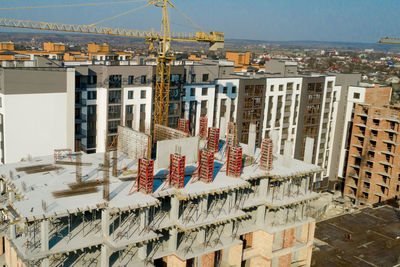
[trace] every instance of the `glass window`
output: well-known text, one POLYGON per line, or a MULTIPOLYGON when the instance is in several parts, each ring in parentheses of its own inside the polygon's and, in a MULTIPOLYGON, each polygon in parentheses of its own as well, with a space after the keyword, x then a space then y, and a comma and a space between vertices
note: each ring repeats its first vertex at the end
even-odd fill
POLYGON ((109 91, 109 103, 116 104, 122 103, 121 102, 121 90, 112 90, 114 91, 109 91))
POLYGON ((120 75, 110 75, 109 78, 109 88, 121 88, 122 80, 122 76, 120 75))
POLYGON ((126 114, 133 114, 133 105, 127 105, 126 108, 126 114))
POLYGON ((108 118, 111 119, 116 119, 121 118, 121 106, 119 105, 115 105, 117 106, 109 106, 108 109, 108 118))
POLYGON ((129 76, 128 77, 128 84, 130 85, 134 84, 134 77, 135 76, 131 75, 129 76))
POLYGON ((96 100, 97 96, 97 92, 95 91, 89 91, 87 92, 88 94, 88 100, 96 100))
POLYGON ((141 78, 141 84, 146 84, 147 80, 147 79, 146 75, 142 75, 141 78))

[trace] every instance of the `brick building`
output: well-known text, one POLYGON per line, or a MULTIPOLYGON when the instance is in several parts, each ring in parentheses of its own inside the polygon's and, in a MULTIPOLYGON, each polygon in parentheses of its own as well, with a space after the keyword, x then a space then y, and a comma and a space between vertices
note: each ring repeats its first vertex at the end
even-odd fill
POLYGON ((364 104, 356 104, 354 114, 354 121, 350 143, 344 192, 344 194, 352 199, 357 203, 370 204, 379 203, 400 196, 400 170, 396 163, 400 158, 400 151, 397 147, 399 143, 400 106, 395 106, 375 107, 364 104))

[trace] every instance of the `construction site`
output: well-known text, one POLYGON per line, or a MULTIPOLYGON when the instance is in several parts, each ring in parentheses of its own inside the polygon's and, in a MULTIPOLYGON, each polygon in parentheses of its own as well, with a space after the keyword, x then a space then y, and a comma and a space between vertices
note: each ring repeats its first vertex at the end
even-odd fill
POLYGON ((203 127, 199 136, 190 137, 185 126, 188 121, 180 119, 179 130, 155 124, 155 138, 125 127, 119 127, 117 136, 105 153, 87 154, 57 148, 52 155, 35 158, 27 158, 22 162, 0 166, 1 184, 1 264, 9 266, 238 266, 310 266, 312 246, 314 238, 315 220, 310 217, 310 204, 320 196, 311 190, 314 175, 322 171, 320 167, 292 158, 291 144, 287 142, 283 156, 273 152, 274 140, 264 139, 260 148, 256 148, 255 142, 256 138, 255 125, 251 127, 248 144, 238 144, 236 136, 236 123, 228 123, 225 137, 219 136, 219 129, 203 127))

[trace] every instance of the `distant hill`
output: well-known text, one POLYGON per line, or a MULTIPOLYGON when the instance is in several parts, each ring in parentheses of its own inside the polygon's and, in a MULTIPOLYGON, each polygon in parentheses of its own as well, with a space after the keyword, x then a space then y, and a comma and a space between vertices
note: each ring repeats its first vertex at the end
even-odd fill
MULTIPOLYGON (((0 41, 7 41, 11 40, 17 43, 29 45, 33 37, 36 43, 42 43, 47 41, 58 42, 63 42, 72 45, 84 45, 90 42, 95 42, 100 43, 105 42, 115 49, 124 48, 144 48, 145 46, 143 39, 135 38, 112 36, 103 35, 81 34, 42 32, 0 32, 0 41)), ((226 49, 255 46, 278 47, 285 49, 324 49, 328 50, 332 49, 341 50, 356 50, 373 49, 377 51, 394 52, 400 52, 400 46, 380 44, 376 43, 363 43, 341 42, 306 41, 277 41, 257 40, 235 39, 226 39, 226 49)), ((189 43, 179 44, 179 47, 194 47, 192 48, 204 47, 204 44, 189 43)))

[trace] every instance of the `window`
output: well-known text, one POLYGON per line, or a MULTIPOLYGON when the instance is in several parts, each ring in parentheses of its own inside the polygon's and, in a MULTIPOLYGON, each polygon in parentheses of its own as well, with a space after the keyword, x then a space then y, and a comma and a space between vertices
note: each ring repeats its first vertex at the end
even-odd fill
POLYGON ((190 96, 195 96, 195 88, 191 88, 190 91, 190 96))
POLYGON ((96 105, 89 105, 87 106, 88 112, 88 114, 91 115, 95 115, 96 113, 96 105))
POLYGON ((110 75, 109 78, 109 88, 121 88, 122 80, 122 76, 120 75, 110 75))
POLYGON ((121 103, 121 91, 119 90, 112 90, 114 91, 109 91, 109 103, 113 104, 117 104, 121 103))
POLYGON ((127 105, 126 108, 126 114, 133 114, 133 105, 127 105))
POLYGON ((87 92, 88 94, 88 100, 95 100, 97 97, 97 92, 95 91, 89 91, 87 92))
POLYGON ((202 96, 206 96, 208 93, 208 88, 202 88, 202 96))
POLYGON ((145 90, 141 90, 140 95, 141 95, 141 99, 146 99, 146 91, 145 90))
POLYGON ((209 74, 203 74, 202 79, 203 82, 207 82, 209 79, 209 74))
POLYGON ((141 78, 141 84, 146 84, 147 80, 147 79, 146 75, 142 75, 141 78))
POLYGON ((134 91, 130 90, 129 92, 128 90, 128 99, 133 99, 134 97, 134 91))
POLYGON ((223 86, 223 93, 226 94, 227 94, 228 89, 229 88, 225 86, 224 88, 223 86))
POLYGON ((128 77, 128 84, 130 85, 134 84, 134 77, 135 76, 131 75, 129 76, 128 77))
POLYGON ((360 93, 354 93, 353 96, 354 99, 360 99, 360 93))
POLYGON ((88 76, 88 84, 92 85, 97 84, 97 76, 93 75, 95 76, 88 76))
POLYGON ((110 134, 113 134, 118 132, 118 125, 120 125, 120 121, 119 120, 117 121, 109 121, 108 124, 108 130, 110 134))
POLYGON ((108 119, 117 119, 121 118, 121 106, 119 105, 115 105, 113 106, 109 106, 108 109, 108 119))
POLYGON ((237 92, 237 88, 238 87, 234 86, 232 88, 232 94, 235 94, 237 92))

